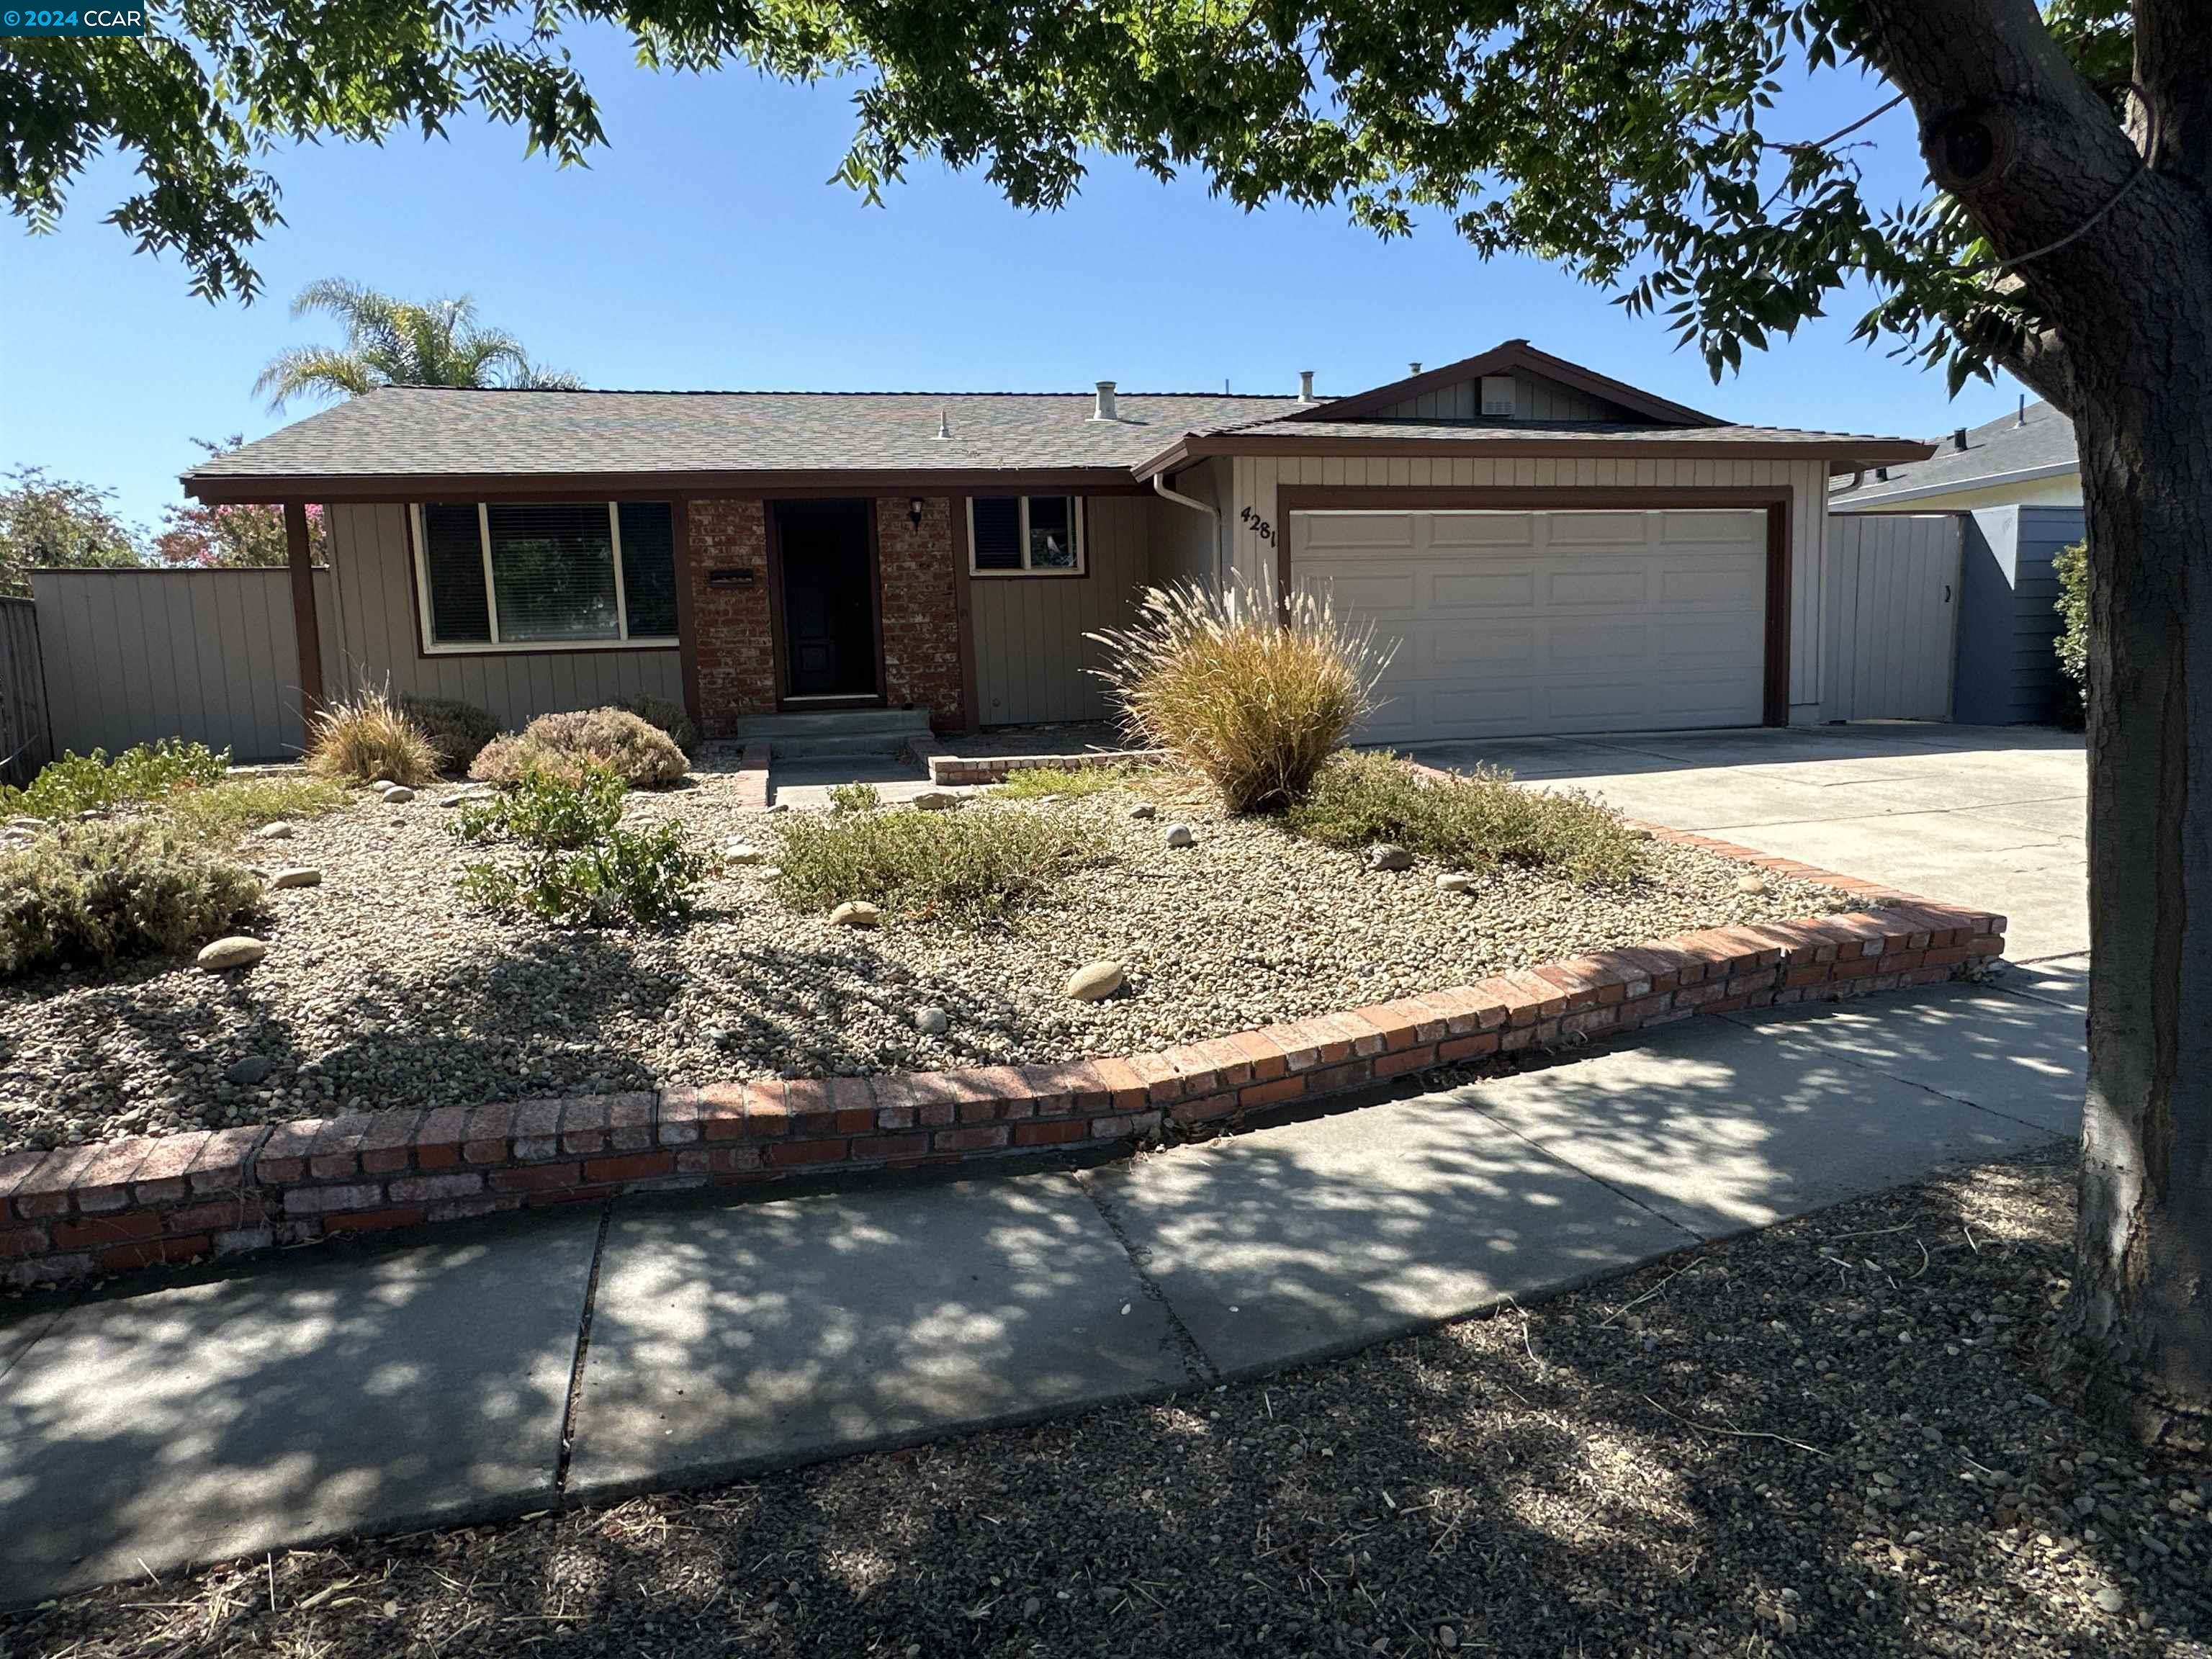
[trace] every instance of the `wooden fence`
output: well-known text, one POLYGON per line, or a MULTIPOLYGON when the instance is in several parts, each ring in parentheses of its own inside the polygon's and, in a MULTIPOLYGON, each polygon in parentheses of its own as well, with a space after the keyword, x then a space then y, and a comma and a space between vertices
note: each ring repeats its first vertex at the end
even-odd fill
POLYGON ((52 755, 39 629, 35 607, 30 600, 18 598, 0 598, 0 781, 19 786, 27 783, 52 755))
MULTIPOLYGON (((54 753, 119 750, 172 736, 230 750, 240 762, 296 758, 304 740, 296 641, 288 571, 283 569, 97 569, 33 572, 38 630, 45 659, 51 742, 54 753)), ((339 683, 330 658, 337 632, 330 616, 329 572, 318 569, 315 579, 324 649, 325 685, 339 683)))

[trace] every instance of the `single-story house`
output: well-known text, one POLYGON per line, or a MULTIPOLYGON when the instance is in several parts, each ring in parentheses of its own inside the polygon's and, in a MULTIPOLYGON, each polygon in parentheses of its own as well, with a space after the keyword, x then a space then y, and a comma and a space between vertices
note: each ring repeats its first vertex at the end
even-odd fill
POLYGON ((1976 428, 1958 429, 1936 443, 1929 458, 1920 462, 1856 469, 1830 495, 1830 510, 1839 513, 1913 513, 1966 512, 2003 506, 2081 507, 2083 501, 2075 434, 2069 420, 2042 400, 2021 402, 2017 413, 1976 428))
POLYGON ((1126 393, 1103 380, 1090 394, 563 392, 384 387, 195 467, 184 486, 204 502, 283 502, 293 527, 302 691, 319 696, 320 628, 307 557, 306 507, 326 508, 341 672, 483 704, 505 722, 646 691, 684 702, 709 733, 733 733, 778 713, 864 708, 923 710, 941 732, 1099 717, 1106 711, 1091 631, 1127 619, 1145 587, 1179 580, 1321 586, 1397 647, 1370 736, 1384 740, 1813 721, 1820 716, 1822 581, 1831 477, 1926 459, 1931 446, 1910 440, 1735 425, 1670 402, 1516 341, 1349 396, 1250 396, 1126 393))

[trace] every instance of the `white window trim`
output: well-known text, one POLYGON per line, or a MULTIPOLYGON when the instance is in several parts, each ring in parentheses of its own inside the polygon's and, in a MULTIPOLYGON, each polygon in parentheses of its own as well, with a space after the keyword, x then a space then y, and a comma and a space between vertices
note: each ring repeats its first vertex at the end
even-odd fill
MULTIPOLYGON (((411 503, 409 507, 422 653, 428 655, 580 652, 676 647, 681 643, 676 636, 634 635, 629 633, 619 524, 619 501, 610 501, 607 504, 618 634, 612 639, 501 642, 489 540, 488 502, 477 502, 483 586, 491 639, 488 641, 439 642, 435 638, 427 560, 427 531, 422 503, 411 503)), ((683 574, 682 549, 674 550, 679 580, 683 574)))
POLYGON ((979 568, 974 520, 975 494, 967 498, 967 537, 969 553, 969 575, 977 579, 1056 579, 1079 578, 1087 575, 1086 498, 1078 495, 1055 493, 1048 498, 1069 501, 1077 560, 1072 568, 1039 568, 1030 565, 1030 503, 1033 497, 1026 493, 1015 497, 1020 503, 1018 539, 1023 562, 1019 568, 979 568))

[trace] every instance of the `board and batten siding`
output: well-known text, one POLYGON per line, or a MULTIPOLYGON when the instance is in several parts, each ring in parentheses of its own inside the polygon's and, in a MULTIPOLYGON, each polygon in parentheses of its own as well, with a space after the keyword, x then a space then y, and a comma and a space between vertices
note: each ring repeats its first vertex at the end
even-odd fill
MULTIPOLYGON (((1150 535, 1147 580, 1158 587, 1191 581, 1213 586, 1219 580, 1218 520, 1201 512, 1155 495, 1149 503, 1150 535)), ((1199 462, 1169 477, 1168 485, 1180 495, 1212 504, 1219 514, 1227 515, 1229 463, 1223 459, 1199 462)))
MULTIPOLYGON (((1515 375, 1516 406, 1513 419, 1526 420, 1599 422, 1627 419, 1627 413, 1619 405, 1546 379, 1515 375)), ((1437 388, 1376 411, 1379 418, 1430 421, 1474 421, 1481 418, 1480 380, 1473 378, 1437 388)))
POLYGON ((1138 496, 1096 496, 1085 500, 1087 574, 1080 577, 974 577, 970 587, 980 722, 987 726, 1101 720, 1109 714, 1104 684, 1087 672, 1103 660, 1103 648, 1084 635, 1091 630, 1120 626, 1129 621, 1148 579, 1148 522, 1152 507, 1167 505, 1138 496))
MULTIPOLYGON (((155 569, 127 568, 35 571, 32 577, 54 753, 120 750, 173 737, 229 750, 238 762, 295 759, 305 744, 289 572, 284 568, 155 569)), ((326 688, 335 670, 333 591, 329 570, 313 576, 326 688)))
POLYGON ((678 648, 500 651, 426 654, 421 649, 405 507, 398 504, 339 505, 328 509, 332 566, 337 580, 337 629, 325 623, 325 645, 336 636, 339 664, 325 679, 333 697, 360 686, 386 686, 398 695, 457 699, 484 708, 506 729, 518 729, 538 714, 597 707, 644 694, 683 702, 682 672, 678 648))
POLYGON ((1276 544, 1262 542, 1258 531, 1263 522, 1277 537, 1288 537, 1276 505, 1279 486, 1443 488, 1788 488, 1791 492, 1792 549, 1789 693, 1792 724, 1817 721, 1821 689, 1820 613, 1825 572, 1827 470, 1826 460, 1741 460, 1629 457, 1439 459, 1350 456, 1302 458, 1237 456, 1229 513, 1233 567, 1239 579, 1273 588, 1276 544), (1248 505, 1255 511, 1252 523, 1240 517, 1248 505))

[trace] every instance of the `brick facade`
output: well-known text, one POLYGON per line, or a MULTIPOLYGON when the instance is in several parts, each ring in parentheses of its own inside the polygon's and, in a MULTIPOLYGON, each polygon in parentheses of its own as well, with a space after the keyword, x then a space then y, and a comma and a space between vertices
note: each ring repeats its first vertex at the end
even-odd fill
POLYGON ((701 724, 708 736, 727 736, 734 721, 743 716, 775 712, 772 604, 769 579, 763 502, 752 499, 702 499, 690 503, 689 568, 695 629, 701 724), (749 568, 756 573, 752 586, 709 588, 706 573, 716 567, 749 568))
MULTIPOLYGON (((766 504, 758 499, 712 498, 691 501, 689 561, 695 623, 701 720, 708 736, 727 735, 735 720, 775 710, 774 608, 768 572, 766 504), (752 587, 709 588, 706 573, 714 567, 751 568, 757 574, 752 587)), ((939 731, 962 730, 966 721, 950 499, 927 498, 919 526, 909 520, 913 496, 875 501, 884 682, 887 706, 927 708, 939 731)))
POLYGON ((878 499, 875 507, 882 593, 884 663, 888 704, 894 708, 910 706, 928 709, 936 731, 962 731, 965 724, 955 563, 951 528, 952 500, 927 497, 919 525, 910 520, 913 496, 878 499))

